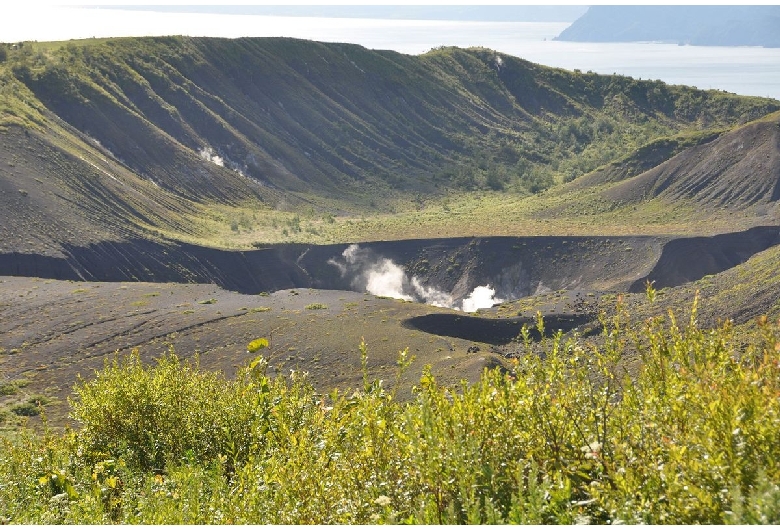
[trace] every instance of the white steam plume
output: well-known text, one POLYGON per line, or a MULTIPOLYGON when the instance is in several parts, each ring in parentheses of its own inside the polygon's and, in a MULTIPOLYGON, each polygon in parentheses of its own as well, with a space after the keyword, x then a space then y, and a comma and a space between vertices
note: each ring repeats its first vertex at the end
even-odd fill
POLYGON ((358 259, 358 254, 361 249, 357 244, 351 244, 346 248, 342 254, 346 260, 350 264, 355 264, 358 259))
POLYGON ((504 300, 495 297, 495 290, 488 285, 476 287, 468 297, 464 299, 461 304, 456 304, 451 295, 434 287, 424 285, 416 276, 409 277, 402 268, 389 259, 373 257, 370 251, 361 248, 353 243, 342 252, 343 261, 331 258, 327 263, 336 267, 343 278, 352 274, 352 287, 358 290, 364 290, 377 296, 384 296, 409 301, 416 301, 439 307, 443 307, 470 312, 474 312, 482 308, 488 308, 504 300))
POLYGON ((335 266, 339 271, 341 276, 343 277, 347 274, 348 270, 347 266, 345 264, 341 263, 336 260, 332 258, 325 262, 330 265, 335 266))
POLYGON ((495 304, 505 301, 495 297, 495 290, 488 285, 482 286, 477 286, 467 298, 463 299, 462 304, 462 310, 465 312, 475 312, 479 309, 492 307, 495 304))
POLYGON ((404 294, 404 283, 406 276, 403 269, 388 259, 382 259, 367 272, 367 277, 366 290, 370 293, 379 296, 385 296, 410 301, 414 300, 411 296, 404 294))
POLYGON ((427 304, 432 305, 437 307, 454 308, 452 296, 433 287, 427 287, 422 284, 417 277, 412 276, 411 284, 418 296, 427 304))
POLYGON ((213 153, 213 149, 210 147, 205 147, 199 151, 200 157, 217 165, 223 168, 224 164, 224 159, 220 156, 213 153))

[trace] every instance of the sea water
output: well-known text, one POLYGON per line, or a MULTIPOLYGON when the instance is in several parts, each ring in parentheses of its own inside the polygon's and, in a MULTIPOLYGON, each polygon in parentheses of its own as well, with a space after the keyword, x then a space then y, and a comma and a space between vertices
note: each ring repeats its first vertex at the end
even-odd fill
POLYGON ((15 42, 25 40, 49 41, 98 37, 174 35, 224 37, 290 37, 328 42, 346 42, 359 44, 372 49, 386 49, 408 54, 420 54, 440 46, 480 46, 549 66, 608 74, 616 73, 643 79, 657 79, 670 83, 780 99, 780 48, 679 46, 674 43, 578 43, 553 41, 555 37, 568 26, 569 22, 485 22, 354 19, 191 13, 173 13, 112 9, 29 6, 11 4, 4 15, 4 24, 0 25, 0 42, 15 42))

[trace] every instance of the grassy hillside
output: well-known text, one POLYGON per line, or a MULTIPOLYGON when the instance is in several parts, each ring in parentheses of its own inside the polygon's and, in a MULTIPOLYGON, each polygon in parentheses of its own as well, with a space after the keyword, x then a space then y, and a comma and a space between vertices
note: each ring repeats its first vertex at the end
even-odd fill
MULTIPOLYGON (((697 139, 780 109, 777 101, 669 86, 662 83, 552 69, 484 49, 441 48, 417 57, 355 46, 284 39, 207 39, 170 37, 75 41, 64 43, 25 43, 6 48, 0 67, 0 125, 8 166, 0 168, 3 187, 27 198, 5 199, 4 223, 24 240, 50 239, 43 245, 14 245, 13 249, 30 251, 57 245, 58 233, 65 239, 118 239, 129 233, 151 238, 150 229, 175 238, 193 238, 221 246, 247 246, 256 240, 345 240, 328 225, 338 217, 413 212, 454 194, 496 192, 512 201, 581 175, 679 132, 697 139), (47 231, 54 217, 82 227, 47 231), (74 221, 68 207, 81 204, 91 213, 74 221), (27 154, 47 152, 45 165, 27 154), (14 220, 25 215, 31 219, 25 226, 14 220)), ((668 150, 655 150, 653 163, 662 161, 668 150)))

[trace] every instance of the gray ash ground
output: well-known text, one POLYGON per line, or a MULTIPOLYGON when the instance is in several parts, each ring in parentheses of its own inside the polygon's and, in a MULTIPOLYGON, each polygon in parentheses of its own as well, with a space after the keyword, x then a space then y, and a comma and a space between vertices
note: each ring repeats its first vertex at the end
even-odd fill
POLYGON ((365 339, 369 350, 368 375, 383 380, 388 387, 396 383, 398 351, 408 347, 416 359, 399 383, 400 395, 407 395, 427 363, 443 383, 454 384, 463 379, 476 380, 484 367, 498 365, 502 360, 481 343, 479 353, 468 353, 475 341, 449 335, 437 336, 405 325, 405 321, 433 313, 460 314, 453 311, 354 292, 307 289, 282 290, 268 295, 244 295, 208 285, 76 282, 0 276, 0 376, 5 381, 29 381, 17 394, 1 398, 6 407, 31 395, 44 395, 55 399, 46 410, 51 425, 67 424, 67 399, 78 376, 88 379, 116 356, 122 357, 137 348, 143 360, 149 363, 172 348, 180 357, 198 360, 202 369, 222 371, 229 377, 256 355, 246 352, 247 343, 262 336, 270 339, 270 347, 260 352, 270 361, 269 373, 288 375, 292 369, 308 372, 314 386, 325 394, 335 388, 346 391, 359 387, 362 377, 358 345, 365 339))

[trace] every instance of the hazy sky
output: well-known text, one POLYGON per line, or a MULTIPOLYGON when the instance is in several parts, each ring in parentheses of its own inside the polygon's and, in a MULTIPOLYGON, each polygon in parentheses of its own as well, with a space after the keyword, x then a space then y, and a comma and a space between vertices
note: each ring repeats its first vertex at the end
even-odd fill
POLYGON ((449 20, 506 22, 513 21, 542 22, 572 22, 584 14, 589 7, 585 5, 523 5, 519 4, 505 5, 373 5, 366 4, 356 5, 326 5, 126 5, 118 5, 113 7, 132 10, 150 10, 162 12, 229 14, 240 15, 295 16, 341 18, 374 18, 412 20, 449 20))
MULTIPOLYGON (((237 38, 235 37, 263 37, 282 36, 314 40, 352 42, 371 47, 384 47, 408 53, 420 53, 439 45, 481 45, 485 43, 475 42, 466 44, 458 38, 468 32, 467 27, 476 29, 515 22, 412 20, 396 18, 372 19, 275 16, 195 12, 149 11, 135 9, 59 6, 35 6, 19 3, 4 8, 9 16, 7 20, 14 20, 20 23, 0 24, 0 42, 15 42, 24 40, 53 41, 102 37, 179 35, 237 38), (415 44, 421 38, 432 42, 427 48, 419 49, 415 44), (440 42, 442 37, 449 41, 440 42)), ((538 39, 554 37, 567 26, 570 22, 545 22, 550 28, 538 39)), ((526 35, 520 35, 519 39, 526 39, 526 35)))
MULTIPOLYGON (((5 5, 3 20, 0 24, 0 42, 65 40, 98 37, 179 35, 226 37, 257 36, 288 36, 318 40, 337 40, 341 30, 344 39, 349 38, 348 28, 354 27, 354 22, 338 21, 358 17, 391 20, 464 20, 506 22, 524 20, 542 22, 571 22, 586 10, 586 6, 535 6, 495 2, 491 6, 457 5, 432 4, 427 6, 406 5, 382 6, 362 4, 331 6, 309 1, 309 6, 280 6, 243 2, 230 2, 243 5, 216 6, 203 2, 185 2, 167 1, 166 5, 121 1, 74 5, 20 0, 5 5), (281 20, 275 17, 297 15, 294 20, 281 20), (320 18, 324 15, 333 16, 343 15, 342 19, 320 18)), ((399 25, 374 23, 376 31, 392 31, 399 25)), ((396 39, 402 44, 403 34, 396 39)))
MULTIPOLYGON (((312 18, 328 13, 340 14, 349 18, 370 16, 384 18, 429 20, 440 18, 440 13, 447 12, 446 19, 505 22, 527 21, 546 22, 572 22, 587 9, 589 2, 568 1, 566 6, 548 6, 537 0, 526 2, 491 0, 485 5, 471 1, 448 1, 424 0, 425 6, 418 6, 416 1, 393 1, 391 5, 380 5, 376 2, 340 1, 338 7, 322 1, 304 1, 266 2, 229 0, 230 6, 220 6, 213 1, 181 0, 167 0, 162 2, 123 0, 105 0, 93 2, 55 2, 36 0, 12 0, 3 4, 3 16, 0 22, 0 42, 11 42, 23 40, 65 40, 73 38, 183 34, 195 36, 267 36, 269 30, 262 27, 274 22, 259 23, 255 18, 254 28, 245 20, 240 22, 236 14, 269 14, 289 16, 308 12, 312 18), (246 35, 231 34, 225 26, 235 25, 246 35), (157 9, 157 14, 138 10, 143 6, 157 9), (116 10, 121 6, 132 7, 134 10, 116 10), (98 9, 102 6, 114 9, 98 9)), ((317 39, 317 31, 328 30, 308 21, 305 28, 311 28, 312 35, 300 37, 317 39)), ((713 2, 685 1, 692 5, 707 5, 713 2)), ((606 2, 618 5, 635 2, 606 2)), ((332 22, 319 20, 321 26, 332 22)), ((751 1, 752 4, 772 3, 751 1)))

